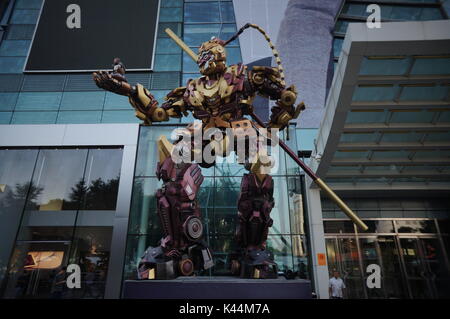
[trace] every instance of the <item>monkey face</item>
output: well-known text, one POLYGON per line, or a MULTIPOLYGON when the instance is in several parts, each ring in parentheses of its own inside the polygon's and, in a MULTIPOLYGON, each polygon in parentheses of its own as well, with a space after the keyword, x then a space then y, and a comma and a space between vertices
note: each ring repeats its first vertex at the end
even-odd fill
POLYGON ((226 53, 225 49, 222 45, 223 41, 218 39, 214 39, 207 42, 203 43, 199 50, 199 57, 197 61, 201 74, 206 75, 210 75, 216 73, 222 73, 226 68, 226 53))

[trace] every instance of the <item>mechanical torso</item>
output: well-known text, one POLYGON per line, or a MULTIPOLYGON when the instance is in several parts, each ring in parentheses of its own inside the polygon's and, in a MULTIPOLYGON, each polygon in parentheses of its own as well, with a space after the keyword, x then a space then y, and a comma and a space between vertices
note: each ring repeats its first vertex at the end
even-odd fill
POLYGON ((249 105, 249 100, 252 100, 253 96, 245 87, 247 67, 241 64, 229 66, 223 74, 214 81, 209 81, 206 77, 202 77, 188 81, 185 93, 183 99, 187 107, 191 109, 194 117, 202 121, 205 129, 213 127, 222 128, 228 128, 232 126, 231 122, 241 119, 246 114, 246 110, 249 105))

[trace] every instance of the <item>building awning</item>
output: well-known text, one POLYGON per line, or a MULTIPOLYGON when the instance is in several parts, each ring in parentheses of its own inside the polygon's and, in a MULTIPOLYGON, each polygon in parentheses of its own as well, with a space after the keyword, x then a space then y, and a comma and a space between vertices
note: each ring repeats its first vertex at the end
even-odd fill
POLYGON ((418 188, 450 190, 450 20, 440 21, 383 23, 381 29, 368 29, 365 23, 356 23, 349 26, 327 101, 325 113, 316 141, 316 150, 310 163, 318 175, 325 179, 334 189, 399 189, 418 188))

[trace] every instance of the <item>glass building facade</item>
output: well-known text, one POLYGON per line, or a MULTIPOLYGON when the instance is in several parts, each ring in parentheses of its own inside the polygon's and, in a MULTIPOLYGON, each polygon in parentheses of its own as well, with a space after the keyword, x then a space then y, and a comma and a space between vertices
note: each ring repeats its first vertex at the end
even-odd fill
MULTIPOLYGON (((285 272, 290 271, 299 273, 300 278, 306 279, 310 278, 308 266, 309 262, 307 235, 307 227, 304 222, 305 218, 305 195, 303 187, 303 177, 295 163, 282 152, 278 157, 278 167, 272 170, 272 174, 274 181, 274 195, 275 205, 271 213, 271 217, 274 221, 269 233, 268 246, 273 252, 277 263, 281 271, 285 272)), ((234 155, 227 158, 218 158, 215 166, 208 169, 202 169, 202 173, 205 177, 199 195, 199 201, 205 226, 206 240, 212 250, 215 266, 209 271, 202 274, 208 276, 231 275, 229 255, 236 249, 234 237, 237 219, 237 202, 240 190, 241 177, 247 171, 235 161, 234 155)), ((150 127, 141 127, 140 132, 134 182, 133 198, 131 205, 124 276, 124 280, 135 278, 137 264, 145 249, 149 246, 157 246, 162 235, 156 210, 156 201, 155 192, 162 184, 155 176, 157 158, 158 156, 156 142, 158 137, 162 134, 170 135, 174 127, 167 126, 161 127, 154 126, 150 127)), ((296 139, 292 137, 289 142, 292 147, 296 145, 296 139)))
MULTIPOLYGON (((169 136, 174 129, 194 121, 190 116, 151 126, 140 126, 127 98, 101 90, 93 83, 91 73, 61 73, 27 74, 23 71, 43 0, 11 0, 0 3, 0 132, 19 127, 30 144, 20 141, 12 147, 8 143, 0 144, 0 298, 120 298, 123 281, 136 278, 136 265, 147 246, 156 246, 162 235, 156 213, 155 192, 161 185, 155 175, 157 156, 156 140, 163 134, 169 136), (125 142, 94 143, 84 124, 102 128, 117 124, 120 129, 136 132, 125 142), (58 142, 37 143, 42 137, 34 135, 34 127, 64 128, 63 136, 74 134, 82 137, 61 147, 58 142), (58 279, 65 277, 62 267, 75 263, 81 267, 82 289, 66 290, 57 285, 58 279)), ((441 197, 431 198, 425 194, 413 200, 406 195, 375 198, 361 193, 343 194, 344 199, 370 227, 366 232, 359 232, 336 206, 324 198, 313 204, 305 175, 291 159, 282 152, 278 155, 278 167, 273 170, 275 206, 271 215, 275 223, 269 232, 268 247, 273 251, 280 270, 297 272, 299 278, 312 280, 313 289, 321 299, 317 268, 325 267, 324 281, 328 281, 328 271, 339 270, 347 285, 347 298, 437 298, 449 296, 449 202, 441 197), (382 289, 368 289, 366 267, 374 263, 381 265, 383 278, 382 289), (315 253, 326 253, 328 263, 324 266, 317 265, 315 253), (314 240, 326 243, 323 251, 313 251, 314 240), (313 228, 325 230, 320 238, 312 236, 313 228), (321 215, 322 221, 312 226, 313 214, 321 215), (320 211, 308 211, 316 203, 320 211)), ((448 95, 449 55, 433 56, 402 55, 393 57, 367 56, 363 58, 355 89, 346 118, 346 125, 361 127, 343 130, 335 144, 346 145, 334 151, 332 162, 324 180, 331 185, 362 183, 357 185, 421 182, 435 185, 448 181, 448 147, 433 149, 397 149, 369 148, 378 143, 441 143, 449 140, 449 130, 406 129, 385 131, 381 125, 444 125, 449 122, 448 95), (435 77, 429 81, 398 83, 397 78, 435 77), (398 102, 410 105, 400 108, 391 105, 398 102), (372 163, 361 164, 361 158, 372 163)), ((196 65, 163 31, 170 27, 195 52, 201 43, 214 36, 226 40, 241 27, 232 0, 161 0, 153 70, 149 72, 129 72, 126 77, 130 83, 142 83, 161 103, 168 92, 199 76, 196 65)), ((246 170, 231 157, 217 160, 216 167, 201 170, 205 178, 199 194, 207 241, 214 255, 215 266, 200 276, 229 276, 229 254, 233 251, 240 180, 246 170)), ((329 54, 337 67, 348 23, 367 21, 367 4, 378 3, 381 7, 382 21, 431 20, 447 19, 450 1, 344 0, 336 19, 333 50, 329 54)), ((306 162, 316 155, 319 128, 290 128, 288 135, 281 136, 306 162)), ((227 46, 228 64, 242 62, 241 44, 238 39, 227 46)), ((251 13, 246 13, 245 23, 251 21, 251 13)))
POLYGON ((368 4, 378 4, 381 10, 381 22, 410 21, 423 21, 449 19, 448 3, 438 0, 379 0, 381 1, 373 0, 368 1, 364 0, 343 0, 341 9, 337 17, 334 31, 333 50, 332 54, 334 58, 335 64, 337 63, 341 50, 346 31, 349 23, 356 22, 366 22, 367 18, 373 11, 367 11, 368 4))
MULTIPOLYGON (((0 258, 1 294, 5 298, 104 298, 114 231, 114 222, 122 156, 122 147, 77 147, 0 148, 0 202, 3 245, 0 258), (81 266, 83 289, 71 291, 57 286, 57 279, 64 275, 59 269, 73 263, 81 266)), ((95 86, 90 73, 24 74, 23 69, 43 0, 12 0, 5 9, 3 21, 7 22, 0 45, 0 124, 5 125, 101 124, 116 123, 139 123, 126 97, 106 92, 95 86)), ((205 1, 161 0, 154 68, 152 72, 127 72, 127 78, 130 83, 140 83, 147 87, 160 103, 170 90, 184 84, 188 79, 200 76, 196 65, 163 31, 169 27, 195 51, 201 43, 215 36, 226 40, 237 31, 232 1, 205 1)), ((169 135, 174 129, 194 120, 191 116, 181 119, 172 119, 166 125, 141 126, 138 140, 133 187, 124 191, 132 195, 124 259, 119 262, 123 265, 123 280, 136 279, 136 266, 144 250, 150 245, 155 246, 162 236, 156 214, 155 192, 161 185, 155 175, 157 158, 156 139, 163 134, 169 135)), ((280 154, 278 167, 274 171, 275 193, 275 206, 271 215, 274 220, 268 242, 281 271, 296 271, 304 279, 310 279, 308 246, 303 176, 291 160, 280 154)), ((234 234, 237 217, 237 200, 244 168, 232 157, 218 160, 216 167, 202 170, 205 177, 200 194, 200 199, 206 232, 205 238, 214 253, 215 267, 200 275, 209 276, 230 275, 228 254, 234 250, 234 234)), ((239 39, 227 46, 228 65, 241 62, 239 39)), ((295 131, 292 127, 288 143, 295 149, 297 144, 295 131)))
POLYGON ((55 297, 80 298, 86 297, 101 298, 104 294, 113 226, 113 217, 115 213, 122 157, 122 148, 38 148, 34 149, 0 149, 0 175, 4 188, 0 195, 0 218, 2 245, 0 261, 3 296, 7 298, 24 298, 33 297, 48 298, 55 297), (80 266, 83 283, 90 283, 81 290, 66 290, 55 280, 60 269, 69 264, 76 264, 80 266))

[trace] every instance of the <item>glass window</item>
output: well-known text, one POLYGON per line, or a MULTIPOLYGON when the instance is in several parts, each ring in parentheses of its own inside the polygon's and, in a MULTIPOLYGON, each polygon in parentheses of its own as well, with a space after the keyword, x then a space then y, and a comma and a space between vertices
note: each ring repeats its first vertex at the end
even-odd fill
POLYGON ((366 231, 362 231, 362 230, 358 228, 358 232, 363 233, 393 233, 394 231, 394 227, 392 221, 386 220, 379 220, 375 221, 371 220, 364 221, 364 223, 370 228, 366 231))
POLYGON ((43 0, 17 0, 15 4, 15 8, 18 9, 40 9, 42 4, 43 0))
POLYGON ((31 112, 17 112, 17 111, 13 113, 13 115, 11 124, 54 124, 56 121, 57 116, 57 112, 48 112, 50 111, 40 112, 35 111, 31 112))
POLYGON ((113 229, 112 227, 76 227, 72 241, 69 263, 74 263, 80 265, 82 276, 82 282, 81 289, 69 289, 63 290, 63 298, 76 298, 95 299, 102 298, 104 294, 106 279, 110 257, 110 251, 113 229))
POLYGON ((347 113, 346 123, 375 123, 384 122, 388 113, 384 110, 351 110, 351 111, 347 113))
POLYGON ((377 86, 358 86, 355 90, 353 96, 353 101, 386 101, 393 100, 398 90, 398 86, 386 85, 381 85, 377 86))
POLYGON ((362 75, 402 75, 406 73, 411 61, 410 59, 405 58, 387 59, 383 59, 369 58, 365 57, 362 62, 360 73, 362 75))
POLYGON ((231 2, 219 2, 220 6, 221 20, 223 22, 234 22, 235 20, 234 14, 233 3, 231 2))
POLYGON ((62 93, 60 92, 23 92, 19 94, 16 106, 16 111, 23 111, 28 110, 32 111, 39 110, 58 110, 60 105, 62 93))
POLYGON ((97 91, 95 92, 64 92, 61 103, 60 110, 102 110, 106 94, 105 91, 97 91))
POLYGON ((292 243, 291 236, 270 235, 268 236, 267 245, 268 249, 272 251, 274 255, 275 262, 277 263, 279 271, 286 272, 289 270, 293 271, 294 267, 293 262, 292 243))
POLYGON ((23 72, 23 68, 25 61, 25 57, 0 57, 0 73, 21 73, 23 72))
POLYGON ((32 9, 15 9, 10 20, 10 23, 15 24, 36 24, 37 22, 40 10, 32 9))
POLYGON ((104 123, 139 123, 142 121, 137 118, 136 118, 134 110, 116 110, 112 111, 104 111, 103 113, 101 122, 104 123))
POLYGON ((176 54, 156 54, 155 57, 154 67, 154 71, 179 71, 181 68, 181 55, 176 54))
MULTIPOLYGON (((273 226, 269 230, 269 234, 290 234, 291 232, 290 222, 289 215, 290 208, 289 203, 289 196, 287 178, 283 176, 284 177, 273 177, 274 185, 274 191, 273 195, 275 204, 272 210, 270 215, 273 220, 273 226)), ((239 183, 238 186, 240 186, 240 178, 238 179, 239 183)))
POLYGON ((158 90, 165 89, 165 90, 169 89, 172 90, 177 87, 180 86, 180 73, 178 72, 154 72, 152 78, 151 88, 152 94, 155 89, 158 90))
POLYGON ((5 37, 9 40, 31 40, 33 36, 35 26, 33 25, 9 25, 8 28, 7 33, 7 37, 5 37))
POLYGON ((9 124, 11 120, 13 112, 6 112, 0 111, 0 124, 9 124))
POLYGON ((4 40, 1 42, 0 49, 0 56, 25 56, 27 55, 29 46, 31 41, 27 40, 4 40))
POLYGON ((378 136, 379 135, 374 132, 357 132, 351 133, 343 132, 340 138, 340 142, 348 143, 350 142, 354 143, 355 142, 375 142, 375 141, 378 136))
POLYGON ((156 190, 162 186, 162 181, 158 181, 156 177, 148 177, 144 178, 136 178, 134 182, 129 224, 128 234, 143 235, 155 233, 159 234, 157 241, 163 236, 160 228, 159 219, 157 214, 156 197, 156 190))
POLYGON ((4 274, 6 270, 15 239, 17 229, 18 229, 26 198, 32 184, 30 183, 33 172, 35 162, 38 150, 9 150, 1 149, 0 154, 0 236, 2 244, 0 251, 0 283, 2 282, 4 274))
POLYGON ((130 110, 131 106, 127 97, 122 95, 116 94, 110 92, 106 92, 105 104, 104 105, 104 110, 112 110, 117 109, 126 110, 130 110))
POLYGON ((179 54, 181 53, 181 49, 172 39, 168 38, 161 38, 157 39, 157 44, 156 53, 159 54, 179 54))
POLYGON ((57 123, 66 124, 76 124, 99 123, 101 122, 102 112, 100 111, 62 111, 58 113, 57 123))
POLYGON ((413 86, 403 87, 403 89, 400 98, 401 101, 414 100, 433 100, 431 101, 442 100, 447 97, 449 90, 449 86, 434 85, 436 86, 413 86))
POLYGON ((182 7, 183 5, 183 0, 161 0, 161 7, 182 7))
POLYGON ((170 28, 177 36, 181 37, 182 35, 182 24, 180 23, 159 23, 158 28, 158 33, 157 37, 160 38, 166 38, 170 37, 166 34, 165 30, 166 28, 170 28))
MULTIPOLYGON (((224 39, 222 40, 227 40, 233 36, 236 32, 237 31, 236 24, 224 23, 221 26, 219 38, 224 39)), ((227 47, 228 48, 232 47, 233 46, 238 46, 239 44, 239 39, 236 39, 228 44, 227 47)))
POLYGON ((440 220, 438 221, 440 233, 446 234, 450 234, 450 220, 444 219, 445 220, 440 220))
POLYGON ((398 220, 396 221, 395 222, 397 227, 397 231, 400 233, 435 233, 437 232, 434 221, 430 220, 398 220))
POLYGON ((160 8, 159 17, 159 21, 162 22, 182 22, 183 20, 183 9, 181 8, 160 8))
POLYGON ((369 14, 366 12, 367 6, 368 5, 360 4, 352 4, 346 3, 343 8, 341 13, 344 14, 352 16, 366 16, 369 14))
POLYGON ((160 135, 164 135, 168 137, 169 141, 171 141, 170 137, 172 132, 175 127, 155 127, 141 126, 139 134, 139 141, 137 153, 136 167, 135 172, 135 176, 156 176, 156 164, 158 161, 157 141, 160 135))
POLYGON ((242 61, 240 48, 239 47, 237 48, 230 47, 226 49, 227 55, 227 64, 230 65, 231 65, 243 62, 242 61))
POLYGON ((353 224, 351 221, 324 221, 324 232, 327 233, 354 233, 354 229, 353 224))
POLYGON ((333 53, 334 57, 339 57, 341 52, 344 39, 342 38, 334 38, 333 43, 333 53))
POLYGON ((420 58, 416 57, 410 74, 450 74, 450 58, 420 58))
POLYGON ((419 142, 423 135, 423 133, 413 132, 384 132, 383 134, 380 142, 419 142))
POLYGON ((393 111, 389 121, 392 123, 424 123, 429 122, 433 119, 434 113, 426 110, 419 110, 415 111, 411 110, 412 111, 393 111))
POLYGON ((87 153, 87 149, 42 149, 39 154, 35 172, 32 182, 36 185, 37 193, 35 197, 28 199, 27 210, 40 211, 51 211, 76 210, 79 206, 78 187, 82 182, 87 153), (54 176, 58 176, 57 180, 54 176))
POLYGON ((120 172, 122 161, 122 149, 103 149, 90 149, 87 160, 84 181, 85 193, 84 198, 80 207, 83 210, 115 210, 116 206, 118 191, 120 172))
POLYGON ((0 111, 7 111, 14 110, 14 106, 15 107, 18 95, 18 93, 0 93, 0 111))
POLYGON ((184 24, 184 40, 188 46, 198 46, 202 43, 209 40, 214 36, 219 38, 220 32, 221 24, 184 24))
POLYGON ((343 20, 339 19, 336 23, 334 31, 337 32, 342 33, 346 33, 348 26, 348 24, 351 22, 347 20, 343 20))
MULTIPOLYGON (((13 150, 0 150, 0 182, 6 182, 5 187, 0 187, 0 209, 7 211, 8 223, 1 223, 10 229, 1 232, 4 244, 8 233, 13 233, 14 238, 17 228, 13 226, 15 218, 17 226, 25 207, 17 243, 9 263, 5 296, 9 298, 99 298, 103 297, 109 257, 114 213, 116 206, 119 178, 122 158, 122 148, 103 149, 71 149, 13 150), (75 263, 81 266, 83 288, 71 290, 57 284, 64 276, 65 265, 75 263), (19 210, 14 213, 15 205, 19 210)), ((0 253, 0 261, 3 262, 4 245, 0 253)), ((9 252, 6 261, 11 256, 9 252)), ((7 268, 1 267, 0 271, 7 268)))
POLYGON ((184 52, 183 53, 183 72, 190 73, 198 72, 198 65, 193 61, 191 57, 184 52))
POLYGON ((221 22, 220 18, 219 3, 217 2, 205 2, 203 3, 186 3, 184 11, 184 22, 221 22))

